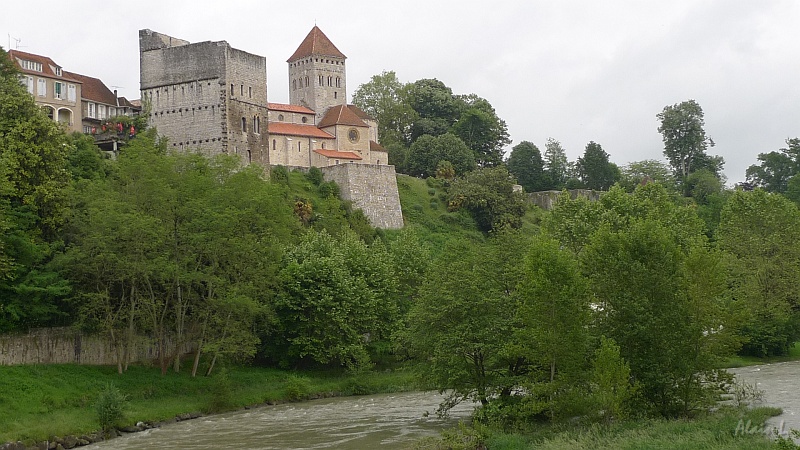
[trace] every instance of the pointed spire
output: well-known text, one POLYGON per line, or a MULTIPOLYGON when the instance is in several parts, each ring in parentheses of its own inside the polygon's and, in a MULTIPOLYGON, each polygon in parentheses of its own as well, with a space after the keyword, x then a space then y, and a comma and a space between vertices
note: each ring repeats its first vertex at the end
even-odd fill
POLYGON ((315 25, 291 57, 286 62, 291 62, 313 55, 319 55, 336 57, 346 59, 345 55, 339 51, 336 47, 320 29, 315 25))

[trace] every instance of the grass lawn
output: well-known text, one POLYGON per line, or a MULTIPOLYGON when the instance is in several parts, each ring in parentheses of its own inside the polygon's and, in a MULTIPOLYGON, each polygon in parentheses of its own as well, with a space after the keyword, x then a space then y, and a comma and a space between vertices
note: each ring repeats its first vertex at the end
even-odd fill
POLYGON ((225 372, 218 371, 210 377, 191 378, 188 372, 162 375, 157 367, 131 366, 128 372, 118 376, 115 367, 67 365, 29 365, 25 366, 0 366, 0 443, 19 440, 44 440, 54 435, 81 434, 96 431, 99 427, 94 406, 98 393, 111 383, 129 398, 125 424, 134 424, 139 421, 157 421, 170 419, 181 413, 227 410, 268 402, 299 400, 321 396, 344 395, 403 391, 417 388, 412 373, 407 371, 373 372, 353 376, 342 373, 320 372, 295 372, 253 367, 232 367, 225 372))

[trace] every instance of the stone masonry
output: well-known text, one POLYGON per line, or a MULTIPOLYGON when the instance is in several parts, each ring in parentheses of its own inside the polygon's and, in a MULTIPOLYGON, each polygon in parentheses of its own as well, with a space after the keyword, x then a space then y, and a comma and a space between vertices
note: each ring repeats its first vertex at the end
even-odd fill
POLYGON ((374 227, 386 229, 399 229, 404 225, 396 179, 396 174, 394 166, 384 165, 371 165, 348 163, 320 168, 326 181, 334 181, 340 186, 340 195, 343 200, 351 201, 355 207, 362 209, 365 215, 374 227))

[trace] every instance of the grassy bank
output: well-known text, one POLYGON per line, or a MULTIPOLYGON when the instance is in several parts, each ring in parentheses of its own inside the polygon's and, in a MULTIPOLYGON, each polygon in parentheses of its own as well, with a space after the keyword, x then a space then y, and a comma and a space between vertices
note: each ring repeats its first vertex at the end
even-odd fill
POLYGON ((262 403, 300 400, 322 396, 361 394, 409 390, 417 388, 410 372, 401 371, 364 373, 355 376, 339 373, 313 372, 296 372, 250 367, 235 367, 208 377, 191 378, 188 373, 172 373, 162 376, 157 368, 133 367, 123 375, 117 375, 115 367, 64 365, 38 365, 34 366, 0 366, 0 443, 15 440, 43 440, 53 435, 82 434, 97 430, 98 424, 94 406, 98 394, 107 384, 112 384, 129 398, 125 424, 134 424, 139 421, 158 421, 170 419, 181 413, 218 411, 262 403))
POLYGON ((774 408, 740 409, 727 408, 692 420, 633 420, 608 426, 596 425, 585 427, 574 425, 546 425, 519 433, 504 433, 474 430, 464 427, 457 431, 449 431, 442 440, 429 440, 419 444, 417 450, 464 449, 475 449, 482 443, 488 450, 521 450, 525 449, 562 450, 615 450, 619 449, 656 450, 668 449, 681 450, 730 450, 739 449, 744 450, 773 449, 777 447, 763 433, 765 421, 770 417, 779 414, 781 410, 774 408))
POLYGON ((730 368, 741 367, 765 364, 780 362, 793 361, 800 360, 800 342, 796 342, 789 348, 789 354, 785 356, 766 358, 760 358, 748 356, 738 356, 738 355, 728 358, 724 365, 725 368, 730 368))

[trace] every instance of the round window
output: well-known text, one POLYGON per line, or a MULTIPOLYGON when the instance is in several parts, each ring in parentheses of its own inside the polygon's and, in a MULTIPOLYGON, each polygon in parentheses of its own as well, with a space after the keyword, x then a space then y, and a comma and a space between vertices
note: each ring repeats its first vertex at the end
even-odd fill
POLYGON ((348 135, 349 140, 354 143, 358 142, 359 138, 359 131, 353 128, 349 130, 348 135))

